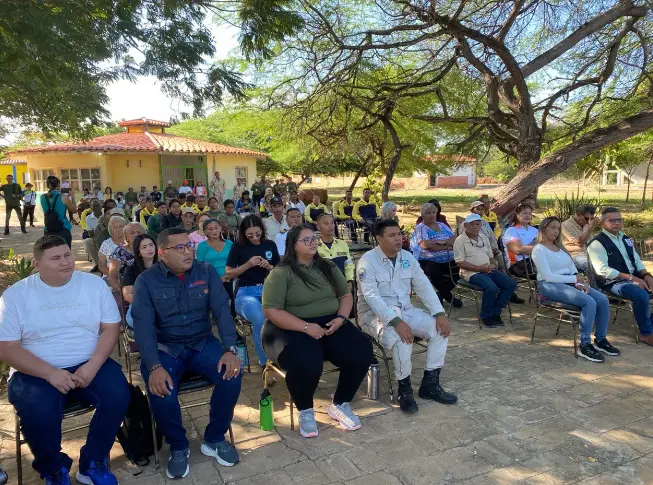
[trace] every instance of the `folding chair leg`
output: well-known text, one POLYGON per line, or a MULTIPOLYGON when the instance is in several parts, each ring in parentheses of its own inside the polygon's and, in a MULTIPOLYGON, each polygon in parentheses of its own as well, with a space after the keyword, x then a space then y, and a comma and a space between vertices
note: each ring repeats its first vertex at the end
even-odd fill
MULTIPOLYGON (((249 355, 247 355, 247 370, 251 375, 251 360, 249 357, 249 355)), ((248 352, 247 341, 247 337, 245 333, 243 336, 243 338, 245 347, 245 351, 246 353, 248 352)))
POLYGON ((294 408, 293 404, 292 396, 289 397, 290 418, 290 428, 293 432, 294 430, 294 408))
MULTIPOLYGON (((614 317, 612 323, 612 325, 615 325, 616 321, 618 317, 618 315, 620 311, 620 307, 618 305, 615 309, 615 312, 614 317)), ((634 318, 634 315, 633 316, 634 318)))
POLYGON ((394 393, 392 375, 390 371, 389 359, 388 358, 384 348, 380 344, 378 347, 382 354, 382 359, 384 363, 386 370, 386 374, 387 376, 390 395, 391 402, 394 402, 394 393))
POLYGON ((535 316, 534 318, 532 331, 531 340, 531 344, 535 343, 534 342, 535 332, 537 321, 539 314, 540 313, 536 310, 535 316))
POLYGON ((559 336, 560 326, 561 328, 562 319, 563 315, 560 311, 558 324, 556 332, 556 336, 559 336))
POLYGON ((509 314, 509 322, 512 326, 513 323, 512 318, 512 314, 510 302, 508 302, 507 306, 509 314))
POLYGON ((482 322, 480 316, 480 311, 478 301, 478 296, 476 292, 473 292, 476 310, 477 317, 479 326, 479 330, 483 328, 482 322))
POLYGON ((158 470, 160 466, 159 452, 156 434, 156 425, 154 416, 151 410, 151 404, 149 400, 149 397, 146 390, 146 394, 148 401, 148 405, 150 406, 151 424, 152 428, 153 444, 154 453, 155 469, 158 470))
POLYGON ((577 325, 578 327, 580 323, 580 319, 578 322, 578 326, 577 324, 574 318, 575 317, 571 317, 571 322, 573 329, 574 352, 574 358, 578 358, 577 334, 577 325))
POLYGON ((22 445, 21 438, 20 425, 18 416, 14 413, 15 421, 15 440, 16 452, 17 474, 17 479, 18 485, 22 485, 23 481, 22 467, 22 445))
POLYGON ((230 442, 232 445, 233 446, 235 444, 233 430, 231 424, 229 427, 229 436, 230 442))

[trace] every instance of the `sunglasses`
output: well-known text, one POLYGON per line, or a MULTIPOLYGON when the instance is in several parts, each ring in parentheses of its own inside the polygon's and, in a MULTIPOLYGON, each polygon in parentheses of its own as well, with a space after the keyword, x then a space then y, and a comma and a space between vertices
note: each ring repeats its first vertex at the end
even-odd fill
POLYGON ((261 231, 251 234, 246 234, 246 237, 251 240, 252 239, 257 239, 261 237, 262 236, 262 232, 261 231))

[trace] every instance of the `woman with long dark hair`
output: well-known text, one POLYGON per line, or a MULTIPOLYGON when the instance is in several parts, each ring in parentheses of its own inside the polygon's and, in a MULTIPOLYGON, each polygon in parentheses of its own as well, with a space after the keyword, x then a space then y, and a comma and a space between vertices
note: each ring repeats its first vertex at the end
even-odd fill
POLYGON ((266 231, 261 218, 255 215, 249 215, 243 219, 239 228, 239 236, 238 243, 233 245, 229 254, 226 266, 226 276, 231 280, 237 279, 237 286, 235 303, 237 313, 241 315, 251 323, 255 347, 260 365, 264 367, 267 361, 267 357, 262 346, 260 337, 264 319, 261 303, 263 284, 270 271, 278 264, 280 260, 276 244, 266 238, 266 231))
POLYGON ((131 305, 133 297, 133 290, 135 282, 138 276, 158 261, 158 248, 155 240, 150 234, 138 234, 134 239, 132 247, 134 258, 134 262, 126 268, 123 276, 122 285, 122 293, 124 301, 130 304, 127 311, 126 318, 127 324, 133 328, 133 321, 131 317, 131 305))
POLYGON ((536 267, 531 264, 530 257, 538 234, 538 230, 530 224, 532 220, 533 208, 528 204, 524 203, 520 203, 515 209, 510 226, 506 230, 503 236, 503 241, 506 252, 506 260, 509 264, 508 272, 517 277, 526 278, 528 273, 531 279, 536 279, 536 267))
POLYGON ((343 274, 333 262, 319 256, 317 249, 319 240, 311 225, 303 224, 291 229, 288 234, 286 252, 282 261, 271 273, 264 285, 263 300, 264 313, 267 319, 262 332, 263 346, 268 356, 286 371, 286 384, 299 412, 300 434, 305 437, 315 437, 318 433, 313 407, 313 396, 322 373, 323 361, 328 360, 340 369, 338 385, 327 413, 348 430, 355 430, 361 427, 360 421, 349 406, 373 359, 371 342, 347 318, 353 306, 353 298, 343 274))
POLYGON ((199 243, 196 250, 196 259, 210 264, 214 267, 221 278, 225 289, 230 297, 231 303, 231 313, 234 318, 236 315, 232 281, 226 275, 226 268, 227 260, 233 244, 231 240, 227 240, 223 239, 221 223, 212 217, 202 222, 202 230, 207 239, 199 243))

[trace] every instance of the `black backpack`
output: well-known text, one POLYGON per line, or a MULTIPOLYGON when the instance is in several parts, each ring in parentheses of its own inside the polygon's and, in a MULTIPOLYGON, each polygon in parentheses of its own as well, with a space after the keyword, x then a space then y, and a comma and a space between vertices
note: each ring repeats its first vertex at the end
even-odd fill
MULTIPOLYGON (((147 466, 149 463, 149 457, 154 454, 151 414, 147 399, 139 387, 134 385, 130 385, 130 401, 126 416, 121 427, 117 433, 117 437, 124 451, 127 458, 133 463, 139 466, 147 466)), ((162 445, 162 436, 157 427, 156 433, 157 443, 157 449, 160 450, 162 445)))
POLYGON ((57 232, 63 229, 64 225, 59 216, 55 210, 56 205, 59 194, 56 194, 51 200, 47 195, 44 195, 47 205, 47 209, 44 215, 44 220, 45 226, 48 232, 57 232), (52 199, 53 201, 52 205, 49 203, 52 199))

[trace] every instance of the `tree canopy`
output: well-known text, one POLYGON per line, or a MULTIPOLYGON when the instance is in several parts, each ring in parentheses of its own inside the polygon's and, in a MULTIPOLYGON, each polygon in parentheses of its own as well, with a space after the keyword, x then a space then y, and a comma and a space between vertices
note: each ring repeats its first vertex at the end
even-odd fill
POLYGON ((519 175, 499 194, 497 210, 504 213, 552 176, 588 155, 643 131, 653 126, 651 60, 653 25, 650 3, 628 0, 583 0, 552 2, 541 0, 486 1, 414 0, 267 0, 265 16, 247 7, 251 2, 232 2, 243 32, 240 40, 246 58, 256 60, 257 78, 271 87, 275 102, 291 106, 308 105, 326 96, 334 96, 359 108, 393 135, 395 155, 388 166, 388 178, 409 144, 392 133, 403 117, 440 127, 448 149, 464 151, 468 147, 495 147, 518 161, 519 175), (414 109, 405 109, 407 101, 414 109))
POLYGON ((190 2, 183 0, 167 0, 163 2, 144 0, 76 0, 72 2, 48 2, 40 0, 5 0, 0 3, 0 116, 7 120, 2 128, 6 131, 18 126, 37 129, 45 133, 66 132, 73 136, 86 138, 108 118, 106 84, 121 78, 133 80, 140 75, 152 75, 159 79, 163 92, 192 106, 196 115, 201 114, 206 104, 220 102, 227 92, 239 99, 247 86, 240 73, 233 72, 220 63, 207 63, 215 54, 214 41, 206 24, 213 2, 190 2))

